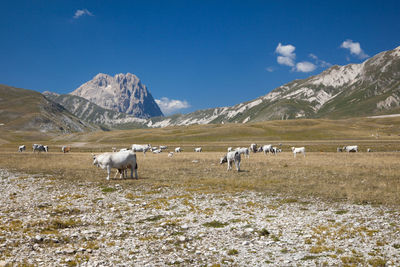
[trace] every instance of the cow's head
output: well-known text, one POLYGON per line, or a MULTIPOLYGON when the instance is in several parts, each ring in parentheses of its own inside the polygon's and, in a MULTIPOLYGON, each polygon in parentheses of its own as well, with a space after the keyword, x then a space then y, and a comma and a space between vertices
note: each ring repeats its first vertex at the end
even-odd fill
POLYGON ((295 149, 295 147, 291 147, 291 150, 294 151, 295 149))
POLYGON ((98 162, 97 157, 96 155, 92 153, 91 156, 92 154, 93 160, 93 165, 94 165, 98 166, 98 162))
POLYGON ((220 158, 220 164, 226 163, 227 161, 227 155, 226 155, 220 158))

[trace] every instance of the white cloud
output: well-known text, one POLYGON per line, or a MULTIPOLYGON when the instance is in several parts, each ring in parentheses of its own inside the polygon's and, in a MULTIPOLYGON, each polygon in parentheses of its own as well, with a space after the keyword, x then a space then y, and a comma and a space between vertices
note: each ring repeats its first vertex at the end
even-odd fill
POLYGON ((266 71, 271 72, 275 71, 274 70, 274 68, 272 67, 268 67, 267 66, 266 71))
POLYGON ((165 115, 169 115, 174 113, 182 109, 189 108, 190 106, 190 104, 186 101, 177 100, 173 99, 170 99, 166 97, 162 97, 161 99, 155 99, 156 102, 159 106, 161 110, 165 115))
POLYGON ((322 68, 330 67, 333 65, 330 63, 320 59, 314 54, 310 53, 309 56, 310 57, 315 60, 315 64, 322 68))
POLYGON ((295 46, 288 44, 290 45, 283 45, 280 43, 279 43, 275 51, 275 52, 280 55, 277 58, 277 62, 281 65, 294 66, 295 62, 296 55, 294 52, 295 50, 295 46))
POLYGON ((94 16, 93 13, 92 13, 86 9, 79 10, 79 9, 77 10, 76 11, 73 18, 76 19, 80 18, 82 16, 86 15, 90 16, 94 16))
POLYGON ((291 58, 283 56, 278 56, 277 58, 277 62, 281 65, 294 66, 294 60, 291 58))
POLYGON ((343 42, 340 47, 342 48, 349 49, 351 54, 358 56, 361 59, 369 57, 367 54, 365 54, 363 50, 362 50, 359 42, 354 42, 350 39, 343 42))
POLYGON ((295 57, 295 53, 294 52, 295 48, 294 46, 289 44, 290 45, 282 45, 280 42, 276 48, 275 52, 283 56, 288 57, 294 58, 295 57))
POLYGON ((316 69, 316 65, 313 64, 313 63, 305 61, 301 62, 300 62, 296 64, 296 71, 301 72, 311 72, 315 70, 316 69))

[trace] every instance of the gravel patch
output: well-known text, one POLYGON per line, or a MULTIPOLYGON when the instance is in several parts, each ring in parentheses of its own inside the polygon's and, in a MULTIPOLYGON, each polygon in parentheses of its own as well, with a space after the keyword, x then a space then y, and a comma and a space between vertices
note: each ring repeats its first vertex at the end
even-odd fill
POLYGON ((317 199, 292 199, 277 195, 272 196, 254 192, 210 194, 186 191, 176 188, 147 188, 143 186, 122 185, 116 180, 111 181, 107 187, 102 187, 98 184, 82 181, 75 184, 64 183, 47 176, 12 173, 0 168, 0 266, 7 264, 31 264, 45 266, 75 265, 88 266, 159 266, 168 265, 201 266, 214 264, 248 266, 312 266, 326 264, 331 266, 348 264, 400 266, 400 213, 398 208, 342 203, 327 203, 317 199))

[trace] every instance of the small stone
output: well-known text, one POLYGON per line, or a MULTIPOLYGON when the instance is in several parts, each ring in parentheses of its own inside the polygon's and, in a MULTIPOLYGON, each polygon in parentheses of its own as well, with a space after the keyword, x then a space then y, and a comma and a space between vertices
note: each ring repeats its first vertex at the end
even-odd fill
POLYGON ((245 241, 241 244, 244 245, 249 245, 251 243, 249 241, 245 241))
POLYGON ((184 236, 179 236, 178 238, 180 242, 182 242, 186 241, 186 237, 184 236))
POLYGON ((247 228, 246 227, 245 232, 249 233, 254 232, 254 229, 252 228, 247 228))
POLYGON ((43 240, 43 239, 40 235, 36 235, 35 237, 35 241, 38 242, 44 241, 43 240))
POLYGON ((180 227, 185 230, 189 228, 190 227, 186 224, 184 224, 180 227))

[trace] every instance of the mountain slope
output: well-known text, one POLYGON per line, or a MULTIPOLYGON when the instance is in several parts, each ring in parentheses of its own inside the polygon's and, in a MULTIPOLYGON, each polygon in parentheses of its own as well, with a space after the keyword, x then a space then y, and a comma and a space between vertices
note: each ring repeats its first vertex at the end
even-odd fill
POLYGON ((103 108, 81 97, 67 94, 65 95, 61 95, 47 91, 42 93, 49 99, 61 105, 66 109, 77 117, 84 121, 95 124, 107 127, 108 128, 132 128, 143 127, 147 123, 147 119, 141 119, 125 113, 118 112, 111 110, 103 108))
POLYGON ((6 85, 0 85, 0 123, 5 124, 1 126, 4 130, 36 131, 54 133, 67 133, 88 131, 98 129, 98 128, 87 123, 83 122, 74 116, 61 106, 47 99, 40 93, 35 91, 11 87, 6 85))
POLYGON ((166 118, 151 122, 152 126, 184 125, 202 123, 240 122, 240 123, 299 118, 344 118, 358 116, 365 116, 400 113, 400 46, 395 49, 381 53, 360 64, 351 64, 344 66, 334 66, 317 75, 301 80, 296 80, 275 89, 266 95, 253 100, 230 107, 217 108, 197 111, 193 113, 166 118))
POLYGON ((141 83, 138 77, 130 73, 124 74, 118 74, 113 77, 109 75, 100 73, 91 80, 85 83, 70 94, 84 98, 97 105, 103 108, 123 113, 127 113, 139 118, 148 118, 156 116, 163 116, 163 115, 159 107, 145 85, 141 83))

